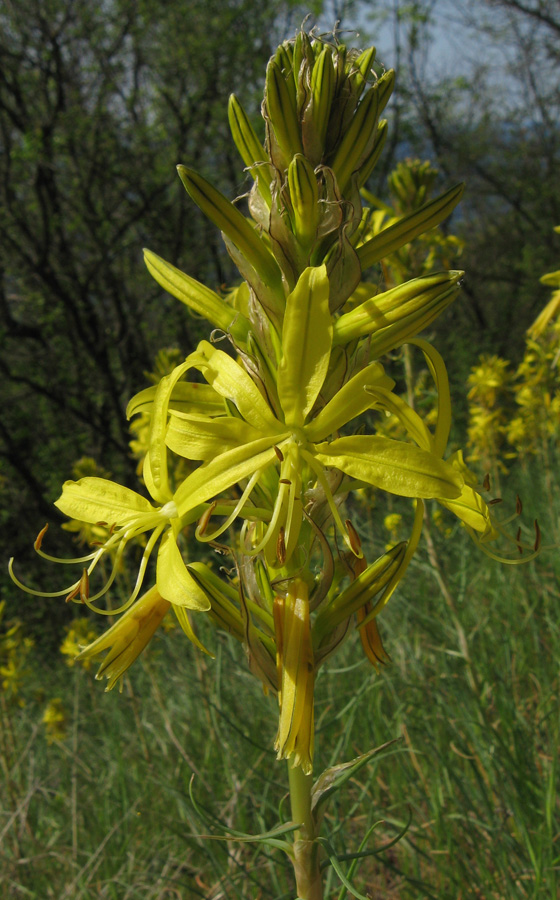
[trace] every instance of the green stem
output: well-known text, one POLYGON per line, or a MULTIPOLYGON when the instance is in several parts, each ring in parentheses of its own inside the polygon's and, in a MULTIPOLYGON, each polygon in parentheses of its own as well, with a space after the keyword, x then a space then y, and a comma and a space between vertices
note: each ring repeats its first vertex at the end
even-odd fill
POLYGON ((288 763, 291 808, 293 822, 301 827, 294 833, 293 856, 293 865, 295 874, 298 900, 323 900, 323 888, 319 865, 319 846, 315 841, 316 834, 315 825, 311 809, 312 774, 305 775, 300 767, 293 767, 288 763))

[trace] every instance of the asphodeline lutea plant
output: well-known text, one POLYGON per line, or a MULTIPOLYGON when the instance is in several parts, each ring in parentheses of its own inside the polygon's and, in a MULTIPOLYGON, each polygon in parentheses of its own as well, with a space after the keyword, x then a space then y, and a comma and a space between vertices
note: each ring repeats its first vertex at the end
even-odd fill
MULTIPOLYGON (((432 498, 457 515, 483 547, 501 531, 482 496, 483 488, 458 454, 445 458, 452 413, 447 375, 440 353, 418 334, 457 297, 462 272, 442 270, 384 289, 378 273, 365 282, 362 274, 449 215, 460 198, 463 186, 456 186, 368 237, 361 192, 381 153, 388 128, 381 115, 393 88, 394 74, 376 66, 374 48, 359 52, 302 32, 280 46, 267 67, 263 111, 265 137, 262 143, 236 97, 230 99, 229 118, 233 139, 253 184, 245 198, 248 216, 193 169, 177 167, 189 196, 219 229, 244 281, 224 297, 146 250, 148 269, 161 286, 209 321, 213 332, 182 363, 131 400, 127 413, 149 417, 142 490, 135 492, 104 478, 86 477, 65 484, 56 506, 72 519, 109 529, 103 543, 74 561, 82 571, 67 587, 42 594, 72 600, 109 615, 123 614, 107 632, 82 651, 83 659, 107 651, 98 673, 114 686, 172 609, 190 640, 204 650, 196 633, 196 616, 205 615, 244 645, 250 669, 278 702, 277 758, 288 760, 293 823, 261 838, 285 850, 293 863, 300 900, 319 900, 323 895, 319 854, 322 843, 331 857, 330 843, 318 834, 327 800, 375 751, 323 774, 313 783, 314 728, 313 699, 317 670, 356 627, 365 653, 375 667, 387 660, 376 619, 404 574, 421 536, 424 501, 432 498), (381 491, 416 501, 411 533, 372 561, 365 560, 359 533, 343 511, 346 497, 354 491, 381 491), (381 360, 406 341, 425 360, 437 393, 437 415, 431 428, 397 391, 381 360), (143 548, 135 585, 124 605, 109 611, 97 604, 117 579, 127 545, 142 538, 143 548), (216 565, 184 557, 184 534, 190 530, 198 541, 221 551, 216 565), (388 413, 397 416, 405 432, 401 441, 375 433, 375 421, 388 413), (92 584, 102 559, 112 562, 104 584, 92 584), (152 552, 157 560, 149 588, 143 589, 152 552), (231 580, 222 574, 223 553, 230 554, 231 580)), ((44 530, 35 544, 39 555, 52 559, 42 548, 44 530)))

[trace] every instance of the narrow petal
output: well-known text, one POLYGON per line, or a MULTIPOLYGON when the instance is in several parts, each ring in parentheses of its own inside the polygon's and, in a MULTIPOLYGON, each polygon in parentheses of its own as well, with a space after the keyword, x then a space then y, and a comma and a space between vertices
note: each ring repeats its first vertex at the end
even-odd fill
POLYGON ((172 530, 168 529, 163 536, 158 553, 156 578, 158 590, 167 601, 175 605, 199 611, 208 611, 211 605, 204 592, 188 571, 178 547, 172 530))
POLYGON ((148 513, 157 513, 157 511, 145 497, 129 489, 109 480, 96 477, 86 477, 76 481, 64 482, 62 496, 53 504, 70 518, 89 523, 106 522, 110 525, 115 524, 121 526, 128 524, 140 515, 148 513))
POLYGON ((422 449, 406 443, 378 436, 356 435, 358 436, 338 438, 329 444, 318 444, 313 454, 323 465, 336 467, 352 477, 399 496, 454 499, 459 497, 464 482, 461 474, 448 463, 422 449))

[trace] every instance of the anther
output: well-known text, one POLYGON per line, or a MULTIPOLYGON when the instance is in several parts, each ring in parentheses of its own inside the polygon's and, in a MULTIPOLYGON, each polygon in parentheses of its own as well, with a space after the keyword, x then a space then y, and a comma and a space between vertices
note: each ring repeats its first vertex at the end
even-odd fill
POLYGON ((208 526, 210 519, 217 504, 217 501, 213 501, 205 511, 200 518, 198 523, 197 530, 200 535, 204 534, 208 526))
POLYGON ((282 484, 288 485, 288 486, 292 484, 292 482, 290 479, 282 478, 283 479, 279 479, 279 483, 282 484))
POLYGON ((66 604, 74 600, 80 592, 81 583, 81 579, 78 583, 70 593, 66 596, 65 600, 66 604))
POLYGON ((79 591, 81 602, 84 603, 89 599, 89 578, 87 569, 84 568, 82 576, 80 580, 79 587, 79 591))
POLYGON ((349 538, 350 545, 353 552, 356 557, 361 557, 362 553, 361 548, 361 542, 357 532, 352 523, 349 519, 346 519, 345 523, 349 538))
POLYGON ((521 555, 523 553, 523 549, 520 541, 521 535, 521 528, 519 527, 517 531, 516 538, 516 540, 518 551, 521 555))
POLYGON ((484 491, 489 491, 490 489, 490 478, 489 473, 486 473, 486 474, 483 481, 483 487, 484 491))
POLYGON ((535 532, 536 534, 534 546, 534 550, 536 553, 539 549, 541 544, 541 531, 536 518, 534 521, 535 532))
POLYGON ((95 523, 96 526, 101 527, 108 527, 108 523, 105 521, 99 521, 95 523))
POLYGON ((277 558, 281 565, 285 564, 286 556, 285 535, 285 531, 284 526, 280 526, 277 540, 276 553, 277 558))
POLYGON ((284 456, 282 452, 278 446, 274 445, 274 450, 279 461, 282 462, 284 461, 284 456))
POLYGON ((520 499, 519 495, 516 495, 516 513, 518 516, 521 515, 522 511, 523 508, 521 499, 520 499))
POLYGON ((49 527, 48 522, 39 533, 34 543, 34 549, 38 551, 41 547, 43 539, 49 527))
POLYGON ((503 502, 502 498, 495 498, 493 499, 488 501, 488 506, 492 506, 500 503, 503 502))

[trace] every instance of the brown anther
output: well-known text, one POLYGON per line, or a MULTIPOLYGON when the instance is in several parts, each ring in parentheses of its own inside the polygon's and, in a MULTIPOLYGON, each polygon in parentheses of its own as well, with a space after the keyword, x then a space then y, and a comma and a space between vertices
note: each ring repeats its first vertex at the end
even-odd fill
POLYGON ((490 490, 490 477, 488 473, 486 473, 486 474, 483 481, 483 488, 486 492, 490 490))
POLYGON ((286 556, 285 535, 285 531, 284 526, 280 526, 277 540, 276 553, 277 558, 281 565, 285 564, 286 556))
POLYGON ((502 498, 495 498, 493 499, 488 501, 488 506, 492 506, 498 504, 502 502, 502 498))
POLYGON ((114 532, 117 527, 117 523, 115 522, 116 523, 112 523, 109 530, 109 534, 112 536, 114 532))
POLYGON ((99 521, 94 524, 98 527, 108 527, 108 523, 105 521, 99 521))
POLYGON ((70 593, 66 596, 65 600, 66 604, 74 600, 80 592, 81 583, 81 579, 80 581, 70 593))
POLYGON ((279 479, 279 483, 282 484, 288 485, 288 486, 292 484, 292 482, 290 479, 282 478, 283 479, 279 479))
POLYGON ((523 505, 519 495, 516 495, 516 513, 518 516, 522 514, 523 505))
POLYGON ((282 462, 284 461, 284 456, 282 452, 278 446, 274 445, 274 450, 279 461, 282 462))
POLYGON ((540 527, 536 518, 534 521, 535 532, 536 534, 534 546, 534 550, 536 553, 539 549, 541 544, 541 539, 542 537, 540 527))
POLYGON ((208 526, 210 519, 217 504, 214 500, 205 511, 199 520, 197 528, 198 533, 202 535, 204 534, 208 526))
POLYGON ((49 527, 48 522, 42 529, 39 533, 34 543, 34 549, 38 551, 41 547, 43 539, 49 527))
POLYGON ((357 532, 352 523, 349 519, 346 519, 345 523, 348 533, 351 548, 355 556, 361 556, 361 542, 357 532))
POLYGON ((516 540, 518 551, 521 555, 523 552, 523 548, 520 541, 521 535, 521 528, 519 527, 517 531, 516 538, 516 540))
POLYGON ((82 576, 80 580, 79 587, 79 591, 81 602, 84 603, 89 599, 89 577, 87 569, 84 568, 82 576))

